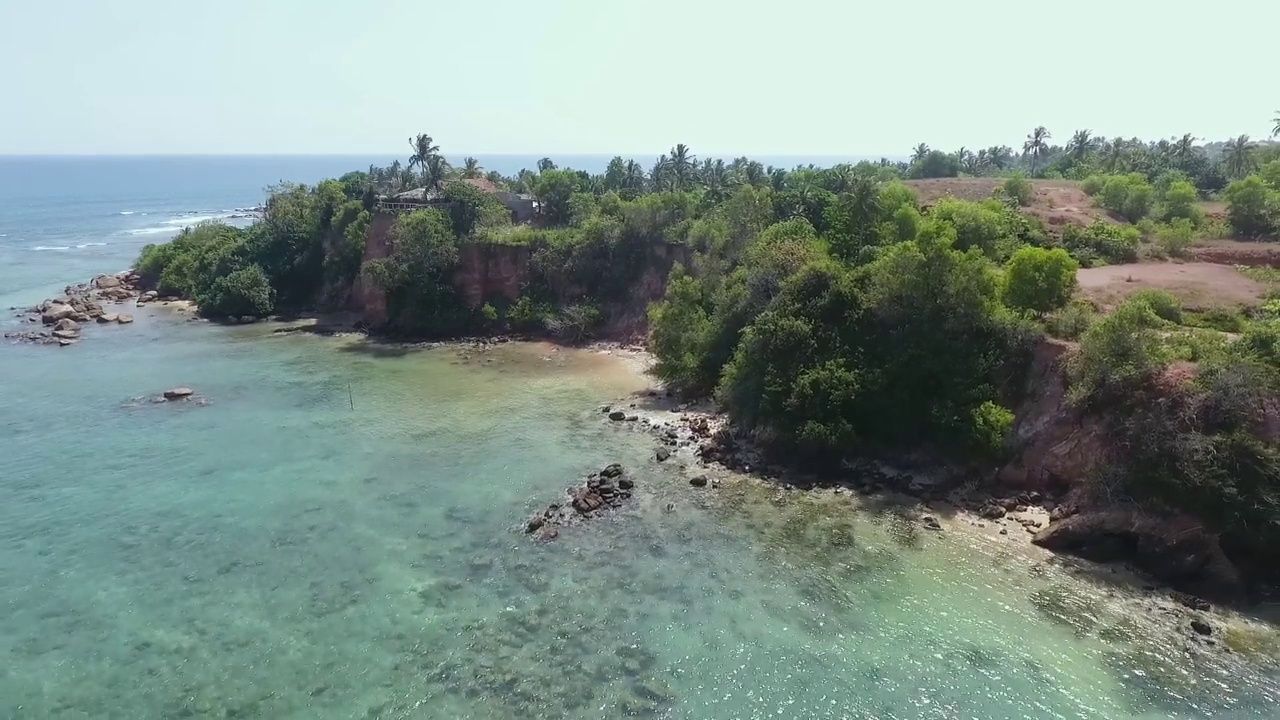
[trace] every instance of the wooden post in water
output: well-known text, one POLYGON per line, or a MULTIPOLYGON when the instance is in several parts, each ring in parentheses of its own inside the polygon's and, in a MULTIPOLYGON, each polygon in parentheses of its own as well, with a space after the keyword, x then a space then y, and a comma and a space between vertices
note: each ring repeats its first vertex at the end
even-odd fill
POLYGON ((354 403, 352 390, 350 382, 348 384, 349 400, 351 410, 354 411, 354 403))

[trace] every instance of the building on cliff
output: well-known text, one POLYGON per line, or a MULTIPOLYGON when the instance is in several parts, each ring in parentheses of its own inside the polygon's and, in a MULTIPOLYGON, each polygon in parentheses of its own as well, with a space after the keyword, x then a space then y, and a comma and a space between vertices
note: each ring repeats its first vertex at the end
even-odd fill
MULTIPOLYGON (((530 223, 536 216, 539 205, 533 195, 514 193, 503 190, 487 179, 481 178, 474 178, 461 181, 495 197, 510 211, 512 224, 530 223)), ((379 209, 395 212, 408 212, 427 207, 448 205, 448 201, 439 188, 420 187, 379 199, 379 209)))

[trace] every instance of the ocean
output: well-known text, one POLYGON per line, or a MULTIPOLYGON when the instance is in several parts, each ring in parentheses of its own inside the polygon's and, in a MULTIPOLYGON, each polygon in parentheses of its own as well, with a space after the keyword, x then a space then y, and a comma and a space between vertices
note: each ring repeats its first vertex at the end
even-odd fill
MULTIPOLYGON (((410 349, 277 330, 272 324, 217 327, 158 306, 139 310, 134 326, 89 327, 74 348, 0 344, 0 718, 785 718, 968 719, 1275 718, 1280 695, 1276 629, 1243 616, 1219 617, 1214 647, 1190 636, 1185 619, 1137 588, 1048 557, 1031 547, 951 524, 935 534, 890 507, 839 495, 790 492, 721 473, 721 488, 691 488, 686 454, 657 464, 651 435, 602 419, 601 403, 642 402, 649 381, 615 353, 514 343, 481 353, 454 348, 410 349), (522 533, 523 522, 589 471, 622 462, 639 484, 632 507, 538 543, 522 533), (154 404, 145 399, 178 384, 191 386, 208 404, 154 404)), ((0 158, 0 306, 27 307, 72 282, 127 267, 145 243, 164 241, 188 223, 260 204, 267 186, 280 180, 311 182, 389 158, 0 158)), ((20 326, 5 312, 0 328, 20 326)))

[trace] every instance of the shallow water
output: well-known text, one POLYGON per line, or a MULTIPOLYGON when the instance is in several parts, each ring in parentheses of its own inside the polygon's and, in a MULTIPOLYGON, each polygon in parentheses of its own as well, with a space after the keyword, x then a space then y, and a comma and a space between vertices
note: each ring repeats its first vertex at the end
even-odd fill
POLYGON ((358 342, 184 322, 157 309, 130 328, 92 327, 74 349, 0 346, 2 476, 0 516, 0 717, 75 717, 680 718, 1273 718, 1278 691, 1273 669, 1226 655, 1192 653, 1185 638, 1054 565, 966 532, 927 533, 892 509, 855 509, 848 498, 783 492, 730 478, 720 490, 689 488, 675 463, 655 464, 651 437, 603 421, 598 404, 646 386, 624 363, 603 355, 521 344, 464 359, 454 350, 372 349, 358 342), (632 469, 640 488, 633 508, 541 544, 520 533, 521 521, 585 473, 616 460, 632 469), (175 385, 190 385, 212 401, 208 406, 132 402, 175 385))

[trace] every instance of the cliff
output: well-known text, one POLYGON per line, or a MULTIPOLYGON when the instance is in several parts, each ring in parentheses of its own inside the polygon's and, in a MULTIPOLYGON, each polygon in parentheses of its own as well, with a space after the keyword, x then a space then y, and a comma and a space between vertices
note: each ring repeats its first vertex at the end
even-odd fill
MULTIPOLYGON (((520 297, 532 277, 531 263, 534 251, 531 246, 472 242, 459 246, 459 265, 454 273, 452 282, 466 308, 475 309, 494 299, 514 301, 520 297)), ((616 338, 632 338, 647 331, 647 306, 664 295, 668 276, 676 263, 688 264, 692 258, 692 249, 682 245, 660 242, 646 247, 636 269, 636 281, 628 284, 623 300, 605 305, 605 335, 616 338)), ((388 320, 386 294, 361 270, 351 293, 351 303, 370 327, 382 327, 388 320)), ((389 257, 393 250, 389 235, 396 219, 394 213, 375 213, 367 235, 362 266, 373 260, 389 257)), ((543 278, 551 285, 550 292, 559 303, 566 304, 582 299, 584 292, 565 277, 543 278)))

